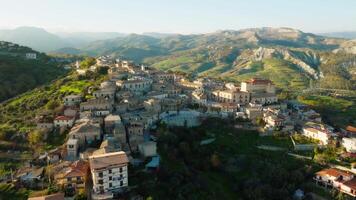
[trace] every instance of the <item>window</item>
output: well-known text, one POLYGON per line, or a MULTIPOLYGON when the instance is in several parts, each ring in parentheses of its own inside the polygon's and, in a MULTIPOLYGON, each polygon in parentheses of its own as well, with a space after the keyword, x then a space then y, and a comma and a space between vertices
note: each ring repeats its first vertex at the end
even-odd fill
POLYGON ((112 180, 112 176, 110 176, 109 179, 110 182, 112 180))
POLYGON ((109 187, 111 188, 112 187, 112 183, 109 183, 109 187))
POLYGON ((120 186, 123 186, 123 181, 120 181, 120 186))
POLYGON ((67 181, 71 181, 72 179, 73 178, 69 177, 68 176, 67 181))
POLYGON ((122 167, 120 167, 120 173, 124 172, 123 171, 122 167))
POLYGON ((99 187, 100 193, 104 193, 104 187, 102 186, 99 187))
POLYGON ((112 172, 111 168, 108 173, 111 174, 112 172))
POLYGON ((103 180, 101 179, 102 180, 98 180, 98 184, 102 184, 101 185, 103 184, 103 180))
POLYGON ((101 177, 103 177, 103 173, 101 172, 99 172, 98 176, 101 177))

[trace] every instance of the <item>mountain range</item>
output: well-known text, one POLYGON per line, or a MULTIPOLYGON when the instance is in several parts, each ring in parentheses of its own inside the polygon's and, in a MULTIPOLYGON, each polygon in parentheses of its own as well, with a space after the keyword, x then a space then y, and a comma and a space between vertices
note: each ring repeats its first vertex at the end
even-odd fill
POLYGON ((326 86, 346 89, 355 88, 355 66, 356 40, 333 37, 327 37, 310 33, 306 33, 292 28, 272 28, 268 27, 237 30, 226 30, 205 34, 193 34, 187 35, 154 33, 134 34, 112 33, 62 33, 55 35, 47 32, 47 38, 43 29, 33 29, 29 27, 23 27, 11 31, 17 32, 25 30, 26 34, 15 34, 7 39, 0 31, 0 40, 16 41, 15 36, 20 38, 18 43, 29 46, 35 49, 39 48, 51 53, 60 54, 80 54, 90 56, 106 55, 133 60, 139 63, 143 63, 164 70, 181 71, 201 76, 208 76, 240 81, 251 77, 258 76, 272 79, 280 88, 306 88, 311 81, 317 81, 326 86), (31 40, 30 35, 36 39, 31 40))
POLYGON ((342 38, 351 39, 356 39, 356 31, 347 31, 343 32, 335 32, 323 33, 319 33, 319 35, 330 37, 342 38))
MULTIPOLYGON (((130 34, 115 32, 57 32, 51 33, 42 28, 32 27, 20 27, 13 29, 6 29, 0 30, 0 41, 6 41, 30 47, 37 51, 46 52, 57 51, 61 51, 62 48, 67 50, 75 48, 80 48, 84 47, 92 42, 100 40, 104 40, 127 36, 130 34)), ((169 36, 177 35, 178 34, 148 32, 141 34, 158 38, 163 38, 169 36)))
POLYGON ((87 45, 91 42, 99 40, 103 40, 118 37, 122 37, 127 34, 112 32, 78 32, 70 33, 62 32, 52 33, 48 32, 44 29, 35 27, 17 27, 19 28, 4 30, 0 30, 0 40, 5 41, 12 42, 21 45, 30 47, 37 51, 48 52, 56 50, 62 48, 71 48, 76 47, 78 48, 87 45))
POLYGON ((310 81, 322 82, 324 86, 347 89, 355 87, 355 66, 356 41, 347 39, 326 37, 288 28, 265 28, 241 29, 240 31, 226 30, 207 34, 185 35, 167 35, 163 37, 154 37, 146 35, 131 34, 127 36, 93 42, 79 50, 80 54, 94 55, 109 55, 133 60, 140 63, 144 63, 163 70, 181 71, 201 76, 208 76, 240 81, 256 76, 272 79, 280 88, 301 89, 309 86, 310 81))

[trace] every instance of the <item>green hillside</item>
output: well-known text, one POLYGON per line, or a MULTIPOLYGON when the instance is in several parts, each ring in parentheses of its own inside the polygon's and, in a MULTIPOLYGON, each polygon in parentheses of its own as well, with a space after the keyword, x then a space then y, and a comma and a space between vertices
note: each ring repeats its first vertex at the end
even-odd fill
POLYGON ((231 77, 230 79, 236 80, 240 81, 247 80, 254 77, 260 77, 267 78, 271 80, 279 87, 285 89, 292 89, 296 90, 301 89, 308 87, 309 81, 308 77, 304 74, 299 71, 294 65, 284 60, 278 59, 266 59, 258 63, 254 62, 251 65, 251 70, 241 74, 234 76, 224 75, 228 77, 227 78, 231 77))
POLYGON ((77 54, 94 56, 101 55, 109 55, 123 59, 128 59, 164 70, 179 71, 200 76, 208 76, 216 78, 222 78, 233 81, 241 81, 255 76, 272 79, 280 89, 303 89, 309 87, 310 83, 325 88, 350 89, 356 89, 355 75, 356 69, 356 56, 353 51, 354 41, 345 39, 321 36, 289 28, 267 28, 257 28, 237 30, 227 30, 204 34, 193 34, 189 35, 169 34, 162 36, 157 36, 149 34, 144 35, 134 34, 124 35, 111 39, 95 41, 80 49, 64 48, 57 50, 57 53, 66 54, 77 54))
POLYGON ((6 42, 0 42, 0 101, 2 101, 34 88, 37 86, 47 83, 52 80, 65 74, 65 70, 54 62, 50 62, 50 57, 32 50, 32 49, 14 44, 6 42), (37 53, 37 59, 35 60, 25 58, 26 53, 37 53))
POLYGON ((82 53, 90 55, 110 55, 149 65, 162 70, 180 71, 200 76, 208 76, 216 78, 222 78, 234 81, 240 81, 256 76, 272 79, 280 88, 297 89, 309 88, 310 82, 317 83, 324 88, 356 89, 355 77, 356 56, 350 51, 346 51, 353 42, 345 39, 332 38, 316 35, 289 28, 255 28, 235 31, 220 31, 206 34, 186 35, 173 34, 162 37, 153 37, 146 35, 132 34, 124 37, 94 42, 87 46, 80 49, 82 53))

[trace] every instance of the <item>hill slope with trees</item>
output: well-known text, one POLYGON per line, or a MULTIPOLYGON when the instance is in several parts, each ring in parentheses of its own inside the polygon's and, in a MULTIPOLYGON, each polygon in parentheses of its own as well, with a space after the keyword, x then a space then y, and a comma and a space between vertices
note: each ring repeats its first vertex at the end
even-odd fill
POLYGON ((66 73, 64 69, 60 67, 54 62, 52 62, 50 57, 35 51, 27 47, 20 46, 16 44, 5 42, 0 42, 0 101, 3 101, 7 99, 15 96, 43 84, 47 83, 52 80, 66 73), (26 59, 26 53, 36 53, 38 59, 26 59))
POLYGON ((140 35, 134 34, 107 40, 96 41, 85 47, 80 49, 80 53, 91 55, 110 55, 132 60, 150 65, 163 70, 180 71, 201 76, 219 77, 230 80, 240 81, 255 76, 273 79, 281 89, 293 87, 297 89, 307 88, 311 81, 319 83, 328 88, 355 89, 355 61, 356 56, 353 52, 354 41, 345 39, 325 37, 289 28, 255 28, 236 31, 220 31, 207 34, 185 35, 174 34, 163 37, 152 37, 148 35, 140 35))

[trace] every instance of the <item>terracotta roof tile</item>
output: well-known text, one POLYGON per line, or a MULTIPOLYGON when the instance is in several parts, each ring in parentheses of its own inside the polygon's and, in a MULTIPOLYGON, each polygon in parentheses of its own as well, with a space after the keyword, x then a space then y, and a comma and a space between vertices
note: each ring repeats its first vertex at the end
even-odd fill
POLYGON ((121 151, 120 152, 116 152, 98 155, 94 155, 89 157, 90 167, 92 169, 99 169, 117 165, 123 165, 129 162, 125 152, 121 151))
POLYGON ((341 170, 335 168, 331 168, 329 169, 325 169, 318 172, 316 174, 321 176, 326 175, 328 175, 334 177, 345 176, 349 176, 354 175, 350 172, 349 172, 341 170))
POLYGON ((346 127, 347 132, 348 131, 356 134, 356 127, 350 126, 350 125, 346 127))
POLYGON ((354 190, 356 190, 356 178, 354 178, 350 180, 343 183, 344 185, 354 190))
POLYGON ((57 120, 71 120, 75 117, 63 116, 58 116, 54 119, 57 120))

